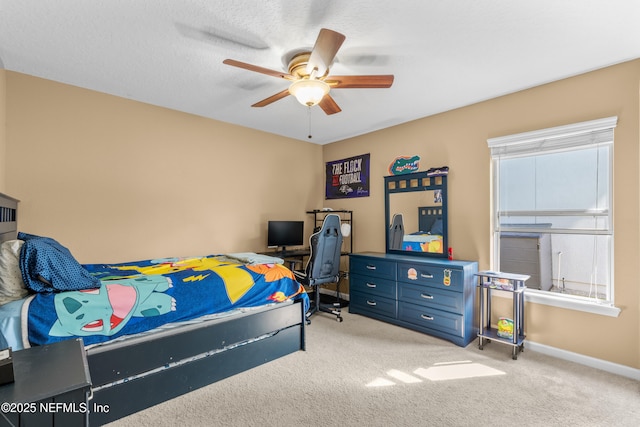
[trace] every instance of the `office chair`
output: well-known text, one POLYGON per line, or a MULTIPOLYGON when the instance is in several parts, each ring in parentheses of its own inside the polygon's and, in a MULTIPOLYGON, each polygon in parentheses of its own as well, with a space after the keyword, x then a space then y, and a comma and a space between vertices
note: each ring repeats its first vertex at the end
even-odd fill
POLYGON ((403 239, 404 237, 403 214, 394 214, 392 219, 392 223, 389 230, 389 249, 398 250, 402 250, 403 239))
POLYGON ((337 321, 342 322, 341 311, 339 304, 336 308, 333 304, 320 304, 320 286, 332 283, 338 284, 340 280, 340 261, 342 242, 343 238, 341 232, 340 216, 333 214, 327 214, 324 219, 320 230, 312 234, 310 238, 310 255, 304 271, 294 271, 295 278, 302 284, 313 288, 311 307, 306 315, 308 324, 311 315, 319 311, 330 313, 336 316, 337 321))

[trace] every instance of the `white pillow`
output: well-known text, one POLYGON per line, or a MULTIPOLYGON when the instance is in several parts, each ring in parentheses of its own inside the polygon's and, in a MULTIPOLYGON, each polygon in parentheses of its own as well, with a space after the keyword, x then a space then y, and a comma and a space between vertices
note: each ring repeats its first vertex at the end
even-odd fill
POLYGON ((23 281, 19 265, 20 253, 21 248, 24 242, 21 240, 10 240, 0 244, 0 305, 13 301, 21 299, 27 296, 28 291, 23 281))

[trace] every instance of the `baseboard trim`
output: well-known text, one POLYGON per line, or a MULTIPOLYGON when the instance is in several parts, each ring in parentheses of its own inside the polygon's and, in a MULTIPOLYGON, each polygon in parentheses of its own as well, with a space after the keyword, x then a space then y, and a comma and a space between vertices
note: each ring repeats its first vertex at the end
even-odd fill
POLYGON ((577 363, 629 378, 636 380, 640 380, 640 369, 637 369, 584 355, 564 350, 527 340, 524 345, 528 349, 561 359, 577 363))
MULTIPOLYGON (((604 360, 560 349, 546 345, 526 340, 524 345, 527 349, 558 358, 602 370, 611 373, 640 381, 640 369, 636 369, 625 365, 618 364, 604 360)), ((336 296, 336 291, 327 289, 321 288, 319 293, 336 296)), ((341 292, 339 298, 345 301, 349 301, 349 295, 341 292)))

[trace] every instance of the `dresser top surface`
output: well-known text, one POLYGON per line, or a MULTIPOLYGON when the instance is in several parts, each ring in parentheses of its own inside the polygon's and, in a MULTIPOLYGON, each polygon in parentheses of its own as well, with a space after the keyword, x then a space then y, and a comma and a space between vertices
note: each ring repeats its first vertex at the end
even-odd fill
POLYGON ((460 267, 465 267, 477 265, 477 261, 453 260, 449 260, 445 258, 434 258, 405 255, 374 252, 361 252, 349 254, 352 257, 359 257, 372 258, 392 261, 397 262, 408 262, 422 264, 436 264, 441 266, 460 267))

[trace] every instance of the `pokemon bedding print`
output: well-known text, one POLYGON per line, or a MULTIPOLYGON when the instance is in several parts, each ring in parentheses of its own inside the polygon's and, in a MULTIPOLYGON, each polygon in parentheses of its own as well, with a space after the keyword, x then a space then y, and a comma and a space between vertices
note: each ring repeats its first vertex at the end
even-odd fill
POLYGON ((403 236, 402 250, 407 251, 413 251, 435 253, 443 253, 443 236, 420 232, 406 235, 403 236))
POLYGON ((28 340, 31 345, 42 345, 80 336, 86 345, 103 342, 122 336, 147 331, 168 323, 194 319, 205 315, 225 312, 236 308, 255 307, 291 299, 304 301, 306 311, 309 305, 309 299, 303 287, 295 280, 292 272, 281 264, 267 264, 247 265, 231 261, 227 257, 210 255, 202 257, 161 259, 115 264, 94 264, 82 266, 89 276, 96 279, 99 286, 76 290, 57 292, 37 292, 28 298, 22 311, 27 313, 28 331, 28 340))

